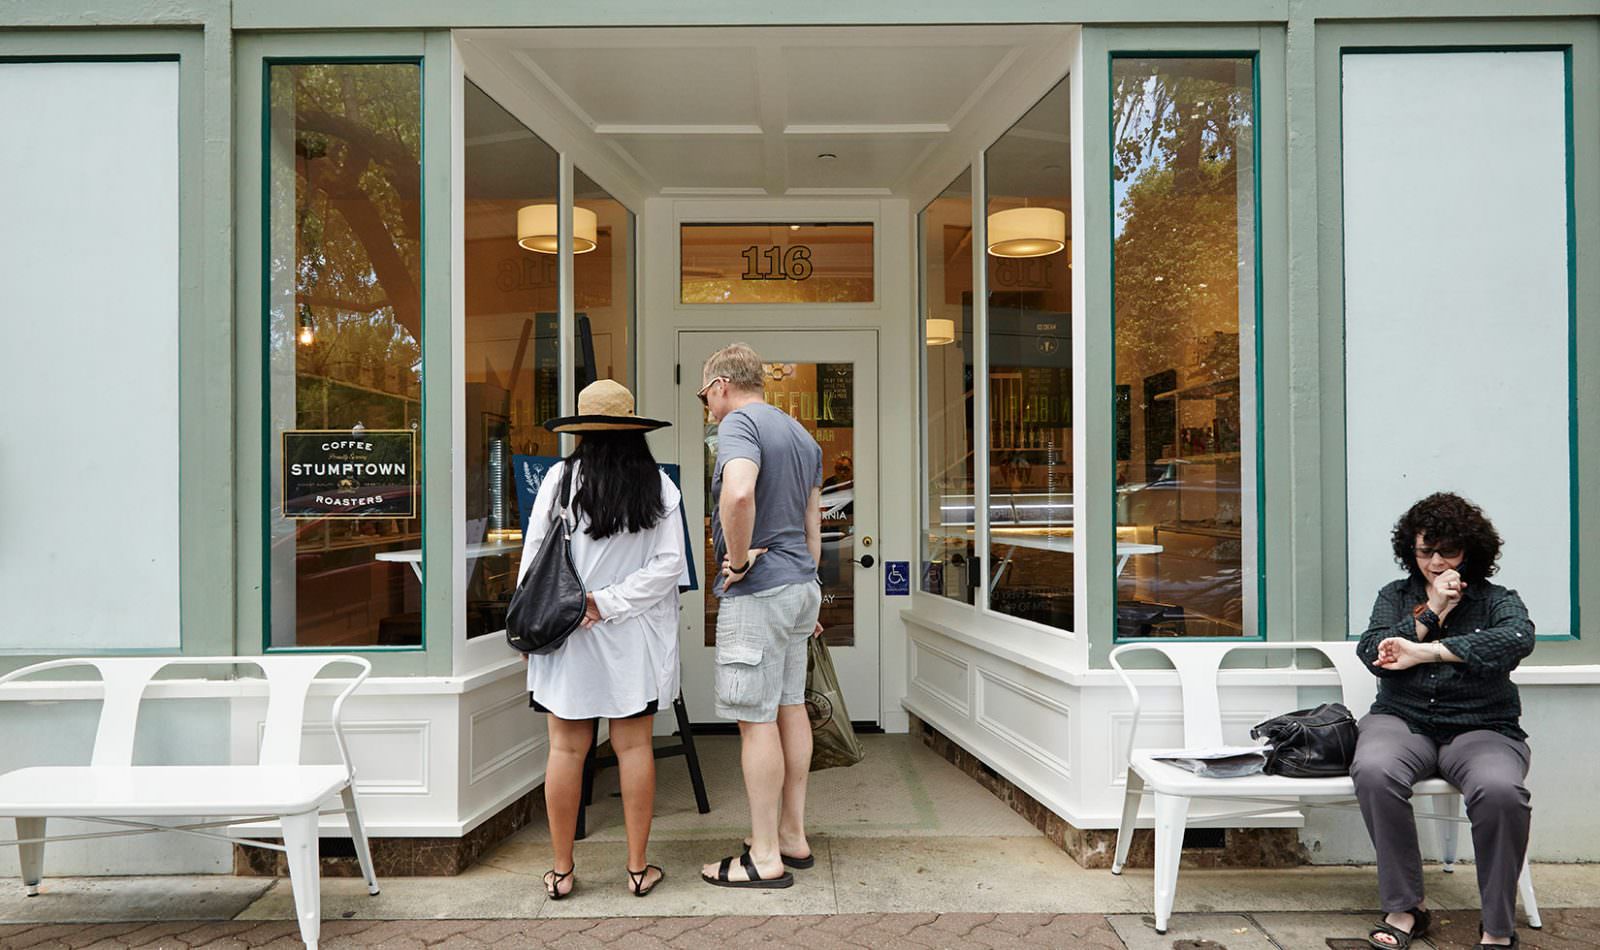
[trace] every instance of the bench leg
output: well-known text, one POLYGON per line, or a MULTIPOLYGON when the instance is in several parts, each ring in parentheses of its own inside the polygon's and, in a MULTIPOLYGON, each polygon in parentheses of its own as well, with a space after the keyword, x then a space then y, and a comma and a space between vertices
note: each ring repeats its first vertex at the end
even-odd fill
POLYGON ((348 786, 340 792, 354 848, 370 894, 376 896, 380 891, 371 854, 370 847, 363 824, 357 810, 356 797, 352 786, 348 786))
MULTIPOLYGON (((37 896, 42 878, 43 862, 45 844, 42 840, 31 844, 22 844, 18 845, 21 876, 27 896, 37 896)), ((14 819, 18 840, 44 838, 46 831, 46 819, 41 817, 18 817, 14 819)))
POLYGON ((1155 929, 1158 934, 1166 934, 1175 898, 1175 887, 1180 865, 1182 845, 1190 799, 1186 797, 1167 794, 1157 791, 1155 795, 1155 834, 1154 853, 1155 929))
POLYGON ((1143 779, 1130 767, 1127 771, 1125 798, 1121 820, 1116 841, 1114 859, 1111 868, 1112 873, 1120 875, 1126 863, 1137 823, 1139 808, 1143 795, 1143 779))
POLYGON ((1459 816, 1461 799, 1458 794, 1432 796, 1431 809, 1434 815, 1441 820, 1434 823, 1438 826, 1439 840, 1444 873, 1454 873, 1457 860, 1460 823, 1450 820, 1459 816))
POLYGON ((320 904, 319 819, 317 811, 282 817, 282 823, 288 868, 301 937, 308 950, 316 950, 320 934, 321 913, 320 904))
POLYGON ((1518 882, 1519 891, 1530 927, 1534 929, 1542 929, 1542 922, 1539 912, 1531 874, 1530 864, 1525 860, 1518 882))

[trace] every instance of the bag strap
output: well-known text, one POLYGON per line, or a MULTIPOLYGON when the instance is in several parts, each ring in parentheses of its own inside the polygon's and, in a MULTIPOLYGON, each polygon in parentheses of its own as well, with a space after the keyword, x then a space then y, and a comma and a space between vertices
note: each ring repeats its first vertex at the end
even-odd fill
POLYGON ((552 522, 559 519, 568 536, 572 533, 573 527, 570 520, 571 492, 571 485, 573 464, 570 458, 563 460, 562 465, 563 471, 560 486, 560 492, 559 507, 552 507, 551 518, 552 522))

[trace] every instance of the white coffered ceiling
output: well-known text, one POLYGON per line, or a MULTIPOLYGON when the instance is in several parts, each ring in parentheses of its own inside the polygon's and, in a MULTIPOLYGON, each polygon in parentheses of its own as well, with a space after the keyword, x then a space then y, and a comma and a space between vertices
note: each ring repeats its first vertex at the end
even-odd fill
MULTIPOLYGON (((942 150, 958 148, 974 125, 1005 128, 1064 72, 1069 27, 987 26, 983 27, 685 28, 631 29, 472 30, 456 34, 470 53, 467 77, 492 69, 501 90, 508 82, 595 142, 635 175, 644 191, 663 195, 884 195, 902 193, 936 164, 942 150)), ((1051 130, 1065 143, 1067 129, 1051 130)))

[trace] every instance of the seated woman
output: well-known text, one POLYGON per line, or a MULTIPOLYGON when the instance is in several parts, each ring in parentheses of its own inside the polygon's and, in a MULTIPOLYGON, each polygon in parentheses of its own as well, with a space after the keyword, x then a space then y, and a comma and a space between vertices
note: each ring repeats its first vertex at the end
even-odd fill
POLYGON ((1528 840, 1531 810, 1529 793, 1524 783, 1531 756, 1519 723, 1520 699, 1509 673, 1534 649, 1535 629, 1518 594, 1486 580, 1495 572, 1502 541, 1481 509, 1455 494, 1439 493, 1420 500, 1400 518, 1391 535, 1395 557, 1409 575, 1382 587, 1357 652, 1381 680, 1372 711, 1359 722, 1360 736, 1351 770, 1361 811, 1376 850, 1381 903, 1386 915, 1369 933, 1369 944, 1382 950, 1407 947, 1428 930, 1432 920, 1424 901, 1421 857, 1410 798, 1413 783, 1438 776, 1462 791, 1471 827, 1482 911, 1480 946, 1519 946, 1514 927, 1515 896, 1528 840))

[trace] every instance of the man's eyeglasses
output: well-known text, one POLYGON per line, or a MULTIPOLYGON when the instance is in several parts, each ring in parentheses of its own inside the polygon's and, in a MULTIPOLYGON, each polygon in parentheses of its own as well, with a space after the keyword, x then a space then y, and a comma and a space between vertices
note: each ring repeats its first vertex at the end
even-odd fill
POLYGON ((727 377, 717 376, 708 381, 696 395, 703 407, 709 407, 708 393, 709 389, 719 381, 725 382, 727 377))
POLYGON ((1452 560, 1461 556, 1463 552, 1461 547, 1438 547, 1418 546, 1414 548, 1415 555, 1420 559, 1429 560, 1436 554, 1447 560, 1452 560))

